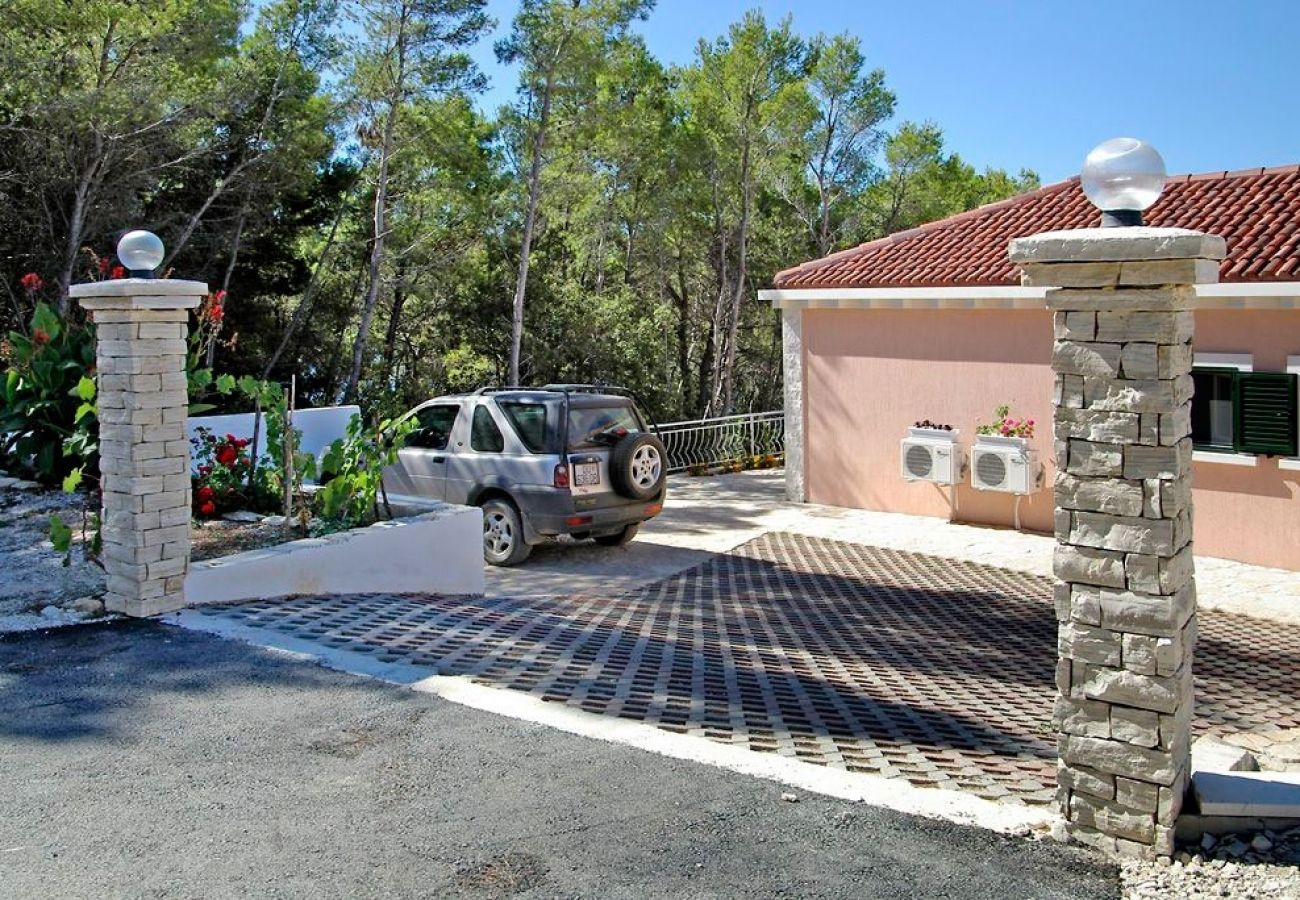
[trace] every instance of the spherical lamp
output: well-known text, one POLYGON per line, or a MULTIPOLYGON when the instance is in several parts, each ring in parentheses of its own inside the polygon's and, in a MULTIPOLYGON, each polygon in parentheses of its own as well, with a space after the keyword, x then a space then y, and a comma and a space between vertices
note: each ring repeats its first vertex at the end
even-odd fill
POLYGON ((133 230, 123 235, 117 246, 117 257, 133 278, 152 278, 156 269, 162 262, 165 256, 165 250, 162 240, 152 233, 142 230, 133 230))
POLYGON ((1149 143, 1133 138, 1121 137, 1108 140, 1098 145, 1087 155, 1081 171, 1081 185, 1089 201, 1102 212, 1102 226, 1143 225, 1142 212, 1154 204, 1161 194, 1166 180, 1165 164, 1159 153, 1149 143))

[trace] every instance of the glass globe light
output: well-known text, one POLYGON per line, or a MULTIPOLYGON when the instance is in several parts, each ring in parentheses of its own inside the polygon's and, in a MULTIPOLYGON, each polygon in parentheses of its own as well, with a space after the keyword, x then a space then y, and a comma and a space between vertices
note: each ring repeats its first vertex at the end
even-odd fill
POLYGON ((1121 137, 1108 140, 1098 145, 1087 155, 1081 171, 1081 187, 1091 203, 1103 212, 1102 225, 1142 225, 1141 212, 1153 205, 1162 193, 1167 178, 1163 158, 1149 143, 1133 138, 1121 137))
POLYGON ((122 236, 117 245, 117 256, 120 261, 129 271, 132 277, 145 278, 152 278, 155 270, 163 261, 165 254, 163 242, 153 233, 142 230, 133 230, 122 236))

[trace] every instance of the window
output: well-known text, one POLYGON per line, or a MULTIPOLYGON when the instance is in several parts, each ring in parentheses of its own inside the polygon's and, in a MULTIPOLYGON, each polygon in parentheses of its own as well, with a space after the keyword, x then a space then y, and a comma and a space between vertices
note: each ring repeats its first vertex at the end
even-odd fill
POLYGON ((415 414, 418 427, 408 436, 407 445, 424 449, 441 450, 446 449, 455 420, 460 408, 455 405, 437 405, 421 408, 415 414))
POLYGON ((547 407, 539 403, 509 402, 500 402, 499 405, 511 423, 520 439, 531 453, 540 453, 545 451, 547 443, 547 407))
POLYGON ((1192 373, 1195 391, 1192 403, 1192 439, 1197 449, 1221 452, 1276 456, 1294 456, 1297 452, 1297 375, 1288 373, 1242 371, 1238 368, 1204 366, 1195 368, 1192 373))
POLYGON ((484 405, 480 405, 475 408, 471 425, 471 447, 473 451, 498 453, 503 451, 504 447, 503 435, 493 419, 489 410, 484 405))
POLYGON ((641 431, 643 428, 634 410, 629 406, 612 406, 583 408, 575 407, 570 408, 568 441, 571 448, 587 448, 610 443, 606 436, 620 431, 624 433, 641 431))

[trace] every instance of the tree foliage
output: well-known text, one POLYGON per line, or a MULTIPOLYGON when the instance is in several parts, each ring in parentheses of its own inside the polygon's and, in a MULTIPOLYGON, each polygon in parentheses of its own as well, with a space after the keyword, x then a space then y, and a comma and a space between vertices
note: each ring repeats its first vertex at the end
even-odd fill
POLYGON ((35 303, 19 282, 29 272, 51 285, 53 308, 67 317, 66 288, 130 226, 157 230, 169 247, 168 270, 223 290, 223 319, 196 364, 232 375, 287 381, 292 373, 305 404, 356 398, 371 416, 390 417, 437 393, 490 383, 605 380, 634 388, 662 420, 780 405, 780 321, 755 296, 779 270, 795 263, 1035 187, 1033 172, 977 171, 948 147, 937 123, 894 122, 895 94, 857 36, 800 34, 794 23, 749 12, 720 35, 703 36, 691 63, 669 68, 648 51, 636 27, 653 12, 651 0, 523 0, 497 52, 519 75, 515 103, 486 112, 478 98, 485 81, 465 53, 487 28, 482 0, 183 0, 9 0, 0 35, 0 330, 26 335, 35 303))

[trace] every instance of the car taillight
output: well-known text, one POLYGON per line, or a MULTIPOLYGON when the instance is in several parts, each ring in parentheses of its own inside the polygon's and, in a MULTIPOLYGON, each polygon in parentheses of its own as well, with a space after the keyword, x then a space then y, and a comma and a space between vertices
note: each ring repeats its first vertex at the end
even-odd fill
POLYGON ((594 517, 590 515, 586 515, 584 516, 573 516, 566 519, 566 525, 572 527, 577 527, 591 524, 594 517))
POLYGON ((553 478, 553 486, 557 488, 566 489, 570 487, 570 477, 568 465, 559 464, 555 466, 553 478))

